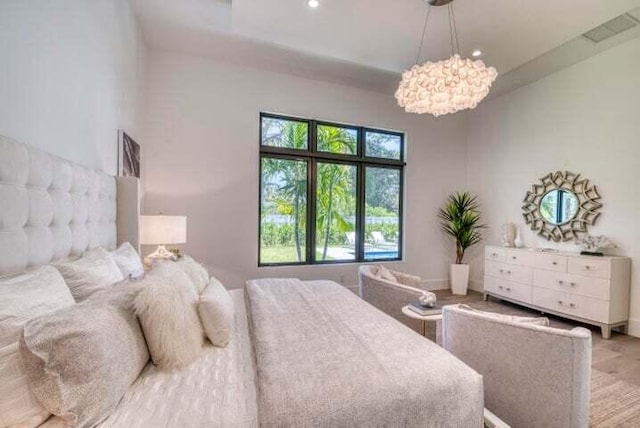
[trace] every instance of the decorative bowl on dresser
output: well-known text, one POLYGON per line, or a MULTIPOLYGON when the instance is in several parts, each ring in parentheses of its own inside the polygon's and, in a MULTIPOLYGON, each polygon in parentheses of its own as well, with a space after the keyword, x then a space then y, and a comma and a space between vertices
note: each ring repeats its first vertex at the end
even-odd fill
POLYGON ((485 300, 492 296, 541 311, 601 327, 603 338, 610 339, 611 329, 617 327, 626 328, 628 322, 630 281, 630 259, 626 257, 606 256, 602 257, 586 256, 573 253, 547 252, 531 249, 522 249, 487 246, 485 250, 485 263, 484 290, 485 300))

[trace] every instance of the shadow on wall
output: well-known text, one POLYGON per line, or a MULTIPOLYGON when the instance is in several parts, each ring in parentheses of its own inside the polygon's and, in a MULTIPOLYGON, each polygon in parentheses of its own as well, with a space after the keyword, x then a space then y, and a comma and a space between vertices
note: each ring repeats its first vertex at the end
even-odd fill
POLYGON ((166 192, 158 192, 157 189, 146 190, 144 200, 144 214, 187 215, 187 244, 176 247, 193 257, 207 267, 214 276, 227 283, 242 281, 251 268, 257 266, 258 203, 257 188, 257 179, 243 177, 238 180, 226 183, 225 187, 204 186, 198 191, 177 192, 174 186, 166 192))

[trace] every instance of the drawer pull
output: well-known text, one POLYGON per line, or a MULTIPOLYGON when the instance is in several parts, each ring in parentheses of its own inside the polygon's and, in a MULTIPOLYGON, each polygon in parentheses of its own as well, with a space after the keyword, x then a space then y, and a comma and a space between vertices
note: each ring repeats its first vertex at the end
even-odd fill
POLYGON ((565 284, 564 283, 564 281, 562 280, 558 280, 558 283, 561 285, 565 284))
POLYGON ((575 282, 571 282, 570 285, 571 287, 575 287, 576 285, 576 283, 575 282))
POLYGON ((497 257, 498 255, 498 254, 494 252, 493 254, 492 252, 492 256, 497 257))
POLYGON ((570 303, 569 305, 571 308, 575 308, 575 304, 574 303, 570 303))
POLYGON ((588 265, 585 265, 585 269, 587 270, 591 270, 592 267, 588 265))
POLYGON ((553 265, 557 265, 558 263, 555 261, 552 262, 553 265))
POLYGON ((503 288, 503 286, 499 286, 498 288, 502 290, 503 288))
POLYGON ((516 256, 512 256, 512 259, 515 260, 518 258, 516 256))
POLYGON ((562 300, 558 300, 558 304, 561 305, 563 305, 563 301, 562 300))
POLYGON ((507 287, 506 289, 507 291, 511 291, 511 288, 507 287))

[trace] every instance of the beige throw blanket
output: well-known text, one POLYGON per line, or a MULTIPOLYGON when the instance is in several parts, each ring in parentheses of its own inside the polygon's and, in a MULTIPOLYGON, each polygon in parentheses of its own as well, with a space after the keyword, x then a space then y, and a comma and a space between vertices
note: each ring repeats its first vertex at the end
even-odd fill
POLYGON ((328 281, 301 282, 295 279, 264 279, 247 282, 245 290, 250 320, 250 326, 257 366, 258 400, 258 416, 261 427, 482 427, 483 403, 482 377, 446 351, 360 299, 341 285, 328 281))

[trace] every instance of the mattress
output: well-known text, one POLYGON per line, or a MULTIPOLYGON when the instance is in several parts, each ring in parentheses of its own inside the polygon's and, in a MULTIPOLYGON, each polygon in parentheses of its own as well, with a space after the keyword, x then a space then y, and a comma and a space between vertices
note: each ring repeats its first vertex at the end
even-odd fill
MULTIPOLYGON (((159 370, 150 362, 125 395, 114 412, 97 427, 104 428, 233 428, 257 427, 257 409, 255 367, 248 327, 243 290, 232 290, 235 312, 234 338, 226 348, 217 348, 209 344, 205 348, 201 357, 185 369, 175 372, 163 372, 159 370)), ((62 428, 64 425, 58 417, 51 417, 40 428, 62 428)))

